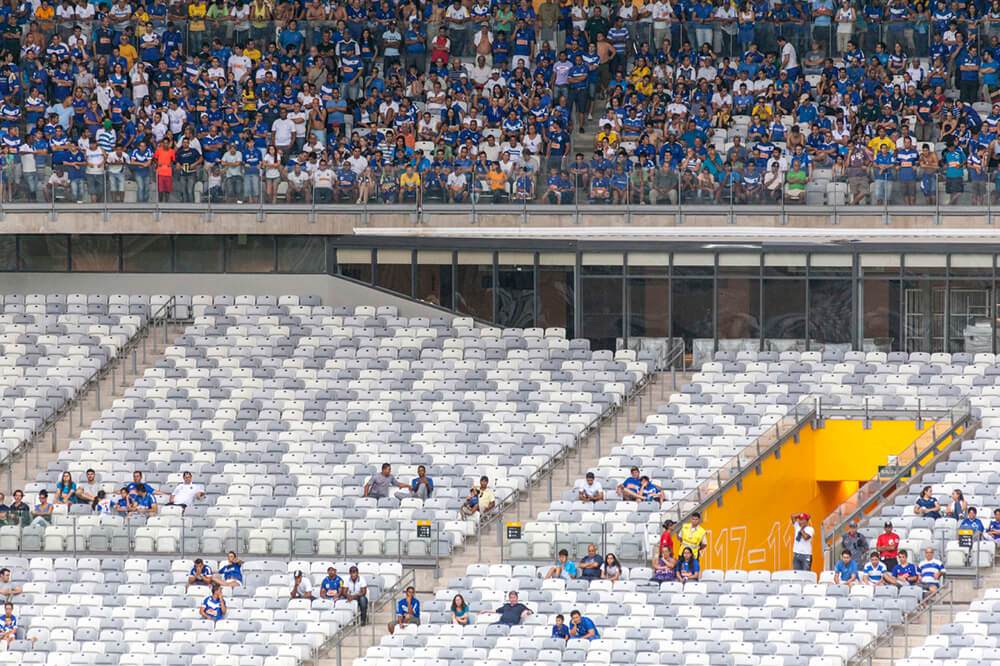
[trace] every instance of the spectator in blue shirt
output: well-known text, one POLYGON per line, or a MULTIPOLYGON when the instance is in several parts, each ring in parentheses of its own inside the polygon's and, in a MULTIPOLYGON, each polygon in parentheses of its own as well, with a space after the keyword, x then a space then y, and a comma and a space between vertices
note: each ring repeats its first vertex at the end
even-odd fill
POLYGON ((930 593, 936 590, 942 585, 942 578, 945 573, 945 569, 943 563, 934 557, 934 547, 926 547, 924 550, 925 558, 918 567, 920 578, 920 585, 930 593))
POLYGON ((853 561, 850 551, 844 549, 840 560, 835 567, 834 580, 834 584, 845 584, 850 587, 858 582, 858 570, 857 563, 853 561))
POLYGON ((935 519, 940 518, 940 505, 937 499, 932 496, 932 487, 929 485, 923 487, 917 500, 914 511, 916 515, 935 519))
POLYGON ((582 616, 579 610, 574 609, 571 613, 570 626, 569 632, 570 638, 593 640, 600 638, 599 634, 593 621, 586 617, 582 616))
POLYGON ((211 569, 201 558, 197 558, 194 562, 193 566, 189 572, 188 582, 185 589, 192 585, 213 585, 214 583, 211 569))
POLYGON ((621 483, 617 489, 617 493, 621 496, 623 500, 638 500, 641 496, 639 492, 641 487, 640 475, 640 471, 638 467, 633 466, 630 471, 630 477, 621 483))
POLYGON ((994 509, 994 517, 981 537, 987 541, 993 542, 1000 541, 1000 509, 994 509))
POLYGON ((569 560, 569 555, 567 549, 561 549, 558 554, 558 559, 554 566, 550 568, 545 577, 546 579, 551 578, 561 578, 565 580, 572 580, 576 578, 578 571, 576 564, 569 560))
POLYGON ((243 560, 237 557, 234 551, 227 552, 227 564, 220 567, 218 573, 213 578, 217 584, 228 587, 235 587, 239 586, 243 583, 242 568, 243 560))
POLYGON ((426 475, 426 469, 424 465, 420 465, 417 469, 417 477, 412 479, 408 490, 397 493, 397 499, 403 499, 409 497, 416 497, 420 499, 425 500, 432 495, 434 488, 434 484, 432 479, 426 475))
POLYGON ((682 582, 697 581, 700 575, 700 564, 694 557, 693 549, 687 546, 683 548, 680 559, 677 562, 675 569, 678 577, 682 582))
POLYGON ((570 629, 564 622, 564 617, 561 613, 555 616, 555 623, 552 629, 551 637, 554 638, 568 639, 570 636, 570 629))
POLYGON ((398 601, 396 609, 396 619, 395 623, 389 623, 388 628, 390 634, 394 633, 396 626, 404 627, 409 624, 420 625, 420 602, 415 597, 415 588, 412 586, 408 586, 405 591, 405 597, 398 601))
POLYGON ((916 566, 908 561, 908 552, 905 550, 900 550, 897 556, 898 562, 893 568, 891 574, 887 573, 884 577, 887 583, 895 585, 898 587, 911 586, 917 584, 919 577, 916 566))
POLYGON ((985 531, 983 524, 977 517, 977 511, 976 507, 970 506, 967 510, 967 516, 959 523, 959 529, 970 529, 976 533, 975 538, 979 538, 985 531))
POLYGON ((223 598, 222 587, 217 584, 212 587, 211 595, 204 599, 200 611, 202 617, 214 622, 224 618, 227 612, 227 607, 223 598))
POLYGON ((336 568, 331 566, 327 570, 327 577, 321 581, 320 590, 320 597, 326 599, 336 600, 342 595, 343 589, 343 579, 337 575, 336 568))

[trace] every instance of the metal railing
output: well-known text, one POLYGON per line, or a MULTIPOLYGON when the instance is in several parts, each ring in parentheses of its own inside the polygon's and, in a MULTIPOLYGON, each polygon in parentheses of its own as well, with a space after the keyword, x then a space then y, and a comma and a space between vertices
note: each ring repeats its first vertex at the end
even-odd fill
POLYGON ((73 436, 73 410, 79 410, 78 428, 84 429, 83 406, 92 391, 95 397, 95 409, 101 411, 101 380, 111 380, 113 396, 117 391, 118 368, 121 370, 121 387, 125 387, 128 359, 131 354, 133 376, 137 373, 139 349, 141 345, 142 363, 146 363, 147 353, 146 342, 147 338, 152 340, 154 353, 158 347, 159 329, 162 329, 163 345, 168 345, 168 326, 176 320, 176 306, 175 297, 171 296, 169 300, 152 313, 132 337, 100 368, 94 372, 75 394, 33 432, 31 436, 0 461, 0 468, 6 468, 8 490, 13 491, 13 468, 19 457, 24 463, 24 477, 28 480, 30 452, 35 450, 35 466, 40 467, 40 449, 42 440, 47 434, 51 436, 51 451, 55 454, 59 423, 65 418, 69 436, 73 436))
MULTIPOLYGON (((969 399, 963 399, 947 410, 925 410, 919 407, 915 415, 919 428, 924 418, 946 421, 947 427, 940 429, 938 423, 933 424, 929 431, 925 431, 896 456, 896 469, 889 474, 879 473, 863 484, 821 523, 821 535, 827 563, 832 567, 835 560, 837 540, 849 524, 867 515, 872 508, 881 503, 888 493, 906 480, 917 470, 936 461, 938 455, 952 439, 964 433, 972 417, 969 399)), ((866 420, 870 422, 871 414, 866 411, 866 420)))
MULTIPOLYGON (((358 657, 362 657, 363 637, 365 625, 360 624, 360 615, 356 614, 352 622, 344 627, 321 645, 313 649, 310 658, 298 661, 300 665, 309 664, 316 666, 320 660, 328 657, 334 651, 337 666, 343 666, 343 658, 342 651, 345 644, 354 636, 357 640, 358 657)), ((410 586, 416 584, 415 569, 406 569, 400 579, 390 588, 382 591, 377 599, 370 601, 367 613, 368 625, 371 629, 371 641, 368 645, 373 645, 376 640, 376 626, 375 617, 378 612, 388 604, 390 604, 410 586)))
POLYGON ((873 666, 878 651, 888 646, 890 666, 897 660, 895 643, 901 629, 904 639, 903 653, 898 658, 907 658, 910 650, 910 626, 916 624, 926 617, 926 636, 931 636, 933 629, 933 613, 946 604, 949 615, 949 623, 954 620, 954 585, 946 580, 938 589, 927 594, 913 611, 904 614, 900 624, 890 626, 856 654, 847 662, 849 666, 873 666))

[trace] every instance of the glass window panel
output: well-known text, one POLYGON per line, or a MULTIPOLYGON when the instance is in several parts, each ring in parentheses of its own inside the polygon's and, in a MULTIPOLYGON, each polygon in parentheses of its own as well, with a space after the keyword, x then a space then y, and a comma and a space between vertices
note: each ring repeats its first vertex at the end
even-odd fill
POLYGON ((142 235, 124 235, 122 238, 123 270, 127 272, 172 272, 171 259, 171 246, 170 237, 166 236, 142 235))
POLYGON ((223 272, 223 236, 187 235, 175 237, 176 268, 180 272, 223 272))
POLYGON ((412 295, 413 280, 412 275, 412 262, 413 254, 411 250, 401 250, 397 249, 387 250, 380 249, 376 251, 377 263, 377 286, 408 296, 412 295))
MULTIPOLYGON (((534 263, 517 265, 502 265, 498 267, 498 301, 497 322, 498 326, 527 328, 534 326, 534 263)), ((533 255, 526 253, 530 257, 533 262, 533 255)), ((509 255, 515 253, 505 253, 509 255)))
POLYGON ((77 271, 119 272, 119 239, 117 235, 108 235, 75 235, 71 237, 72 270, 77 271))
POLYGON ((759 276, 760 272, 760 265, 761 257, 759 253, 729 253, 727 254, 720 254, 718 258, 719 270, 719 275, 732 275, 759 276))
POLYGON ((785 280, 765 279, 764 284, 764 326, 765 348, 777 351, 805 349, 805 280, 785 280))
POLYGON ((453 284, 452 261, 452 251, 417 251, 417 298, 429 303, 449 309, 452 309, 452 288, 453 284))
POLYGON ((809 328, 810 348, 814 349, 823 344, 849 344, 853 342, 852 291, 852 281, 848 279, 842 280, 809 280, 809 328))
POLYGON ((583 253, 581 259, 582 275, 621 275, 624 263, 624 253, 583 253))
POLYGON ((950 257, 950 275, 972 276, 982 278, 992 277, 992 270, 994 257, 990 254, 952 254, 950 257))
POLYGON ((779 253, 765 253, 764 258, 765 274, 773 276, 796 276, 805 275, 807 263, 807 254, 779 253))
POLYGON ((629 337, 667 338, 669 334, 669 284, 667 279, 645 278, 630 278, 627 283, 629 303, 629 337))
MULTIPOLYGON (((760 279, 732 278, 721 278, 717 280, 718 290, 718 338, 730 340, 742 340, 743 343, 736 345, 736 350, 758 350, 760 345, 760 279)), ((720 349, 730 349, 730 347, 720 344, 720 349)))
POLYGON ((903 285, 903 323, 905 336, 903 350, 909 352, 937 352, 944 351, 945 343, 945 280, 904 280, 903 285))
POLYGON ((901 260, 901 256, 897 254, 883 254, 862 254, 860 257, 860 263, 862 274, 867 277, 898 277, 900 273, 901 260))
POLYGON ((902 337, 899 330, 900 294, 900 284, 898 280, 863 280, 861 284, 863 351, 897 351, 901 349, 902 337))
POLYGON ((226 271, 231 272, 258 273, 274 272, 275 255, 274 236, 268 235, 235 235, 226 237, 226 271))
POLYGON ((976 353, 993 351, 993 323, 990 315, 993 308, 993 281, 989 280, 951 280, 949 287, 949 340, 948 351, 976 353))
POLYGON ((947 262, 947 256, 943 254, 906 254, 904 257, 904 273, 910 274, 929 275, 937 275, 944 276, 946 272, 947 262))
POLYGON ((685 253, 682 252, 673 254, 672 262, 674 275, 703 276, 710 276, 714 273, 715 257, 713 253, 685 253))
POLYGON ((0 271, 12 271, 17 270, 16 236, 11 234, 0 235, 0 271))
POLYGON ((326 273, 326 240, 320 236, 279 236, 275 238, 277 243, 278 272, 301 273, 326 273))
MULTIPOLYGON (((538 325, 544 328, 566 328, 568 338, 576 337, 574 306, 574 267, 570 265, 561 266, 551 265, 540 269, 539 276, 539 318, 538 325)), ((567 254, 570 260, 574 259, 573 254, 567 254)))
POLYGON ((597 277, 581 280, 582 335, 591 340, 592 349, 605 349, 616 350, 618 338, 622 338, 623 324, 622 277, 597 277))
POLYGON ((28 271, 68 271, 68 259, 67 236, 60 234, 54 235, 24 235, 19 237, 20 261, 21 270, 28 271))
POLYGON ((699 367, 705 362, 711 360, 714 350, 713 326, 713 281, 708 279, 671 279, 671 312, 673 336, 683 338, 687 349, 692 355, 692 367, 699 367))
POLYGON ((457 281, 457 295, 456 310, 489 321, 493 321, 493 268, 492 264, 493 252, 458 252, 457 281), (481 263, 472 263, 477 261, 481 263))
POLYGON ((372 249, 342 249, 338 248, 336 252, 338 273, 346 277, 370 284, 373 278, 372 271, 372 249))
POLYGON ((853 273, 853 268, 854 254, 811 253, 809 260, 810 264, 809 270, 811 276, 835 276, 850 277, 853 273))

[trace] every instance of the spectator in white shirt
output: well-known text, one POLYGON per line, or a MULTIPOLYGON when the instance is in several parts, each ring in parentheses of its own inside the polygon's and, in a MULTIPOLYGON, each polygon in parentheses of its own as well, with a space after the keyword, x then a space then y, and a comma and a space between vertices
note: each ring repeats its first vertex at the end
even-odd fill
POLYGON ((603 489, 599 481, 596 480, 594 472, 587 472, 585 481, 578 483, 576 489, 578 492, 578 497, 580 501, 597 502, 604 499, 603 489))
POLYGON ((189 471, 185 471, 182 476, 184 481, 175 487, 169 498, 168 504, 179 506, 185 509, 196 500, 206 496, 202 486, 192 483, 192 475, 189 471))
POLYGON ((310 579, 304 576, 301 570, 295 571, 291 587, 290 598, 295 599, 312 599, 312 585, 310 579))
POLYGON ((342 596, 349 601, 357 601, 360 618, 362 625, 367 624, 367 612, 368 608, 367 585, 366 579, 360 576, 357 566, 351 566, 349 570, 349 576, 344 582, 342 596))

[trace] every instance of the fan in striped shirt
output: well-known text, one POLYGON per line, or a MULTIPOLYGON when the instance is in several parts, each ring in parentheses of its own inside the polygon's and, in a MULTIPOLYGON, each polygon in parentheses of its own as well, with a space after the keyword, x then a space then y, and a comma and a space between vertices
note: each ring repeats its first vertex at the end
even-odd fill
POLYGON ((942 562, 934 557, 934 547, 927 547, 924 549, 925 559, 919 564, 918 569, 920 577, 920 585, 928 591, 932 592, 938 589, 942 583, 942 578, 945 573, 945 568, 942 562))

